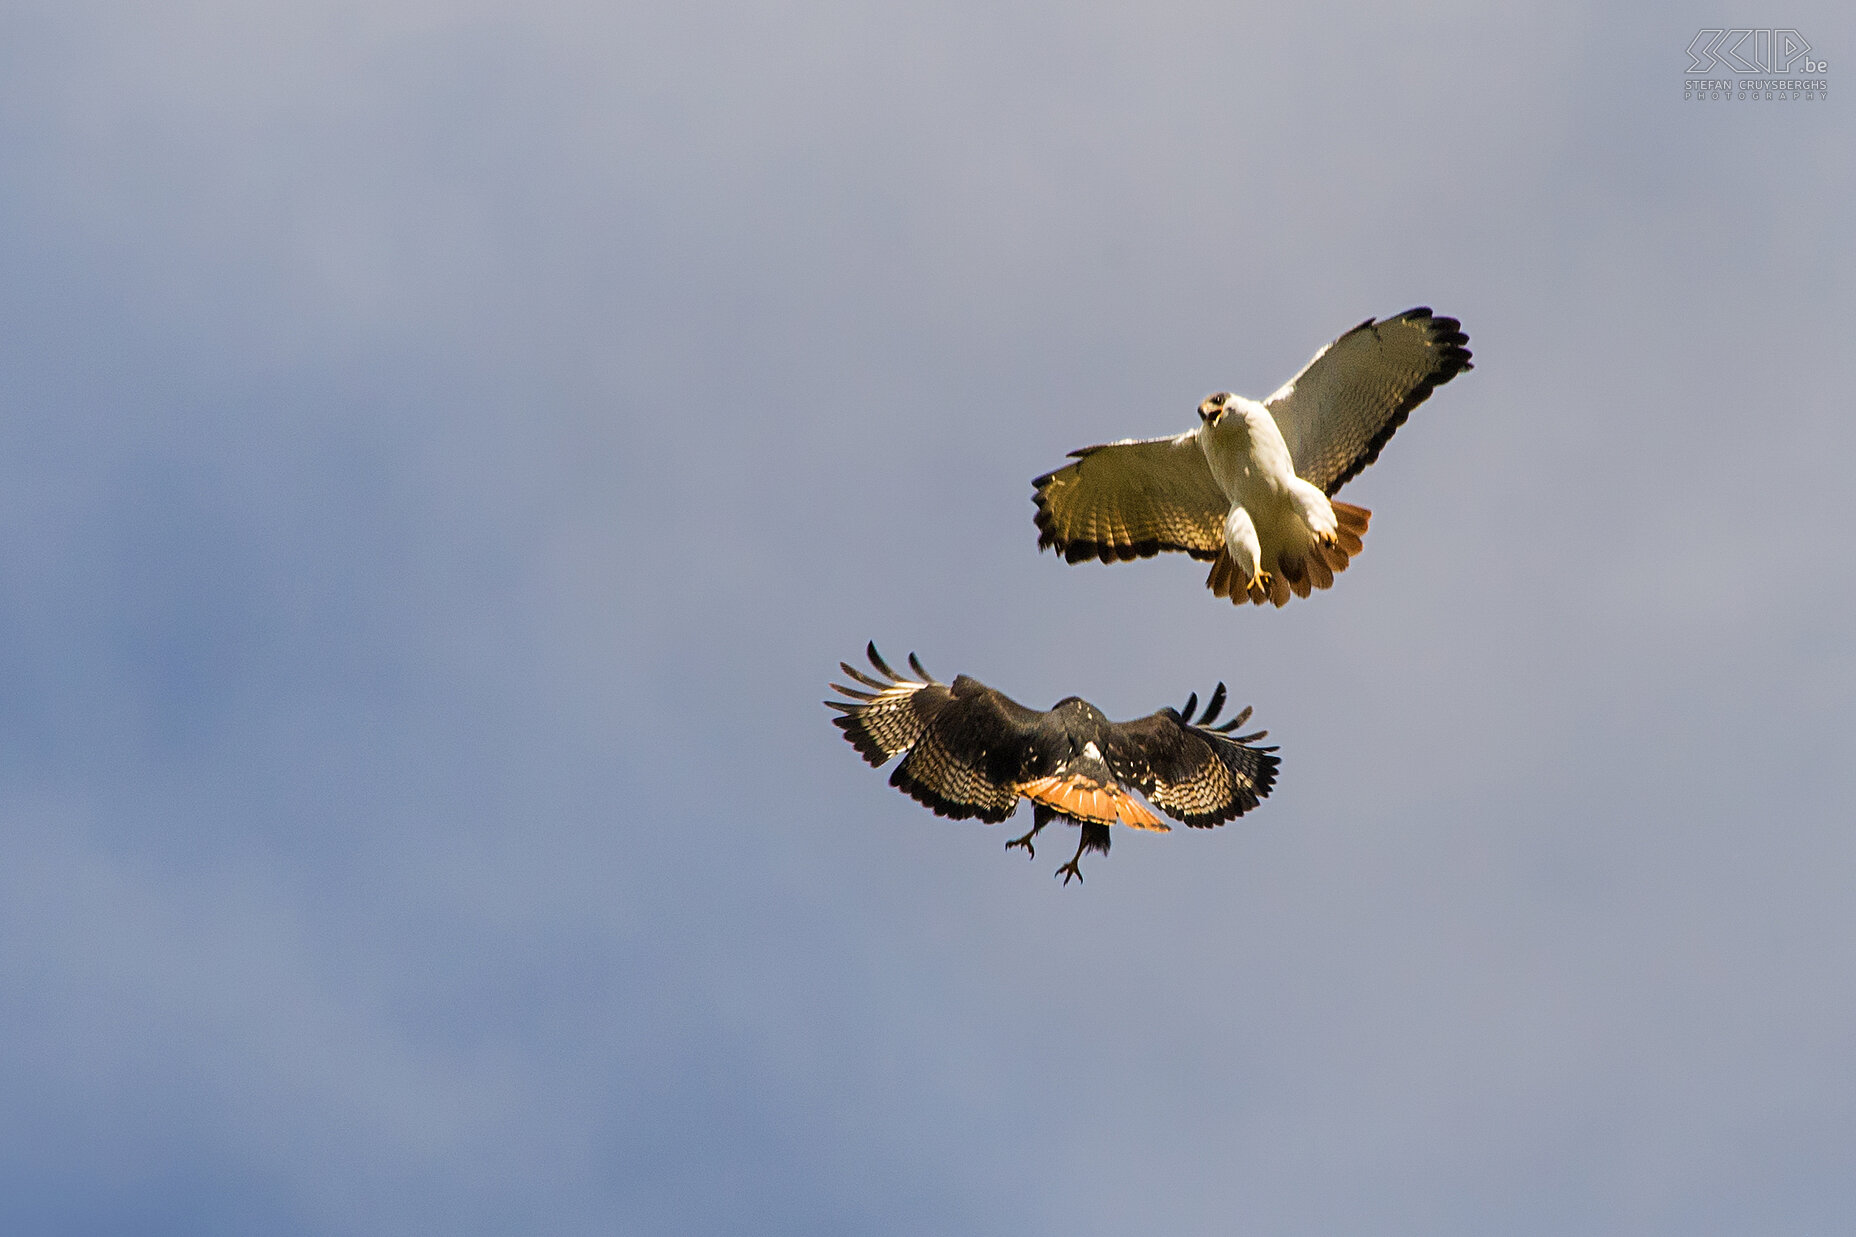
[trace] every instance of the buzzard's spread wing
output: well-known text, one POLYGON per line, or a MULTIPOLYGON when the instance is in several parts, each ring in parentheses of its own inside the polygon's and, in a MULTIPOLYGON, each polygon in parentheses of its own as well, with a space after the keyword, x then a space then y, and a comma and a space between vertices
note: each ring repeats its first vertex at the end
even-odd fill
POLYGON ((1250 718, 1248 706, 1222 725, 1212 726, 1225 701, 1225 686, 1220 682, 1197 723, 1190 719, 1198 699, 1193 695, 1181 713, 1168 708, 1151 715, 1113 727, 1108 759, 1117 776, 1143 793, 1155 806, 1189 826, 1206 827, 1222 824, 1256 807, 1272 788, 1279 761, 1272 753, 1277 748, 1252 746, 1253 741, 1267 736, 1267 730, 1235 736, 1230 733, 1250 718))
POLYGON ((1223 545, 1223 525, 1230 503, 1213 477, 1194 432, 1170 438, 1129 440, 1084 448, 1071 453, 1076 462, 1034 479, 1040 548, 1052 547, 1072 563, 1095 556, 1105 562, 1152 556, 1162 551, 1183 551, 1197 558, 1212 559, 1223 545))
POLYGON ((1466 337, 1457 319, 1433 316, 1428 307, 1417 307, 1386 321, 1367 320, 1322 349, 1295 377, 1264 401, 1288 445, 1297 474, 1330 496, 1371 463, 1409 413, 1438 386, 1472 367, 1466 337))
POLYGON ((1071 695, 1047 711, 1030 710, 963 674, 948 686, 933 679, 911 653, 912 679, 894 673, 870 643, 866 651, 875 675, 841 662, 845 675, 868 690, 832 684, 846 699, 825 703, 843 714, 833 721, 873 767, 901 755, 890 782, 940 815, 995 823, 1012 814, 1021 796, 1034 803, 1032 831, 1006 844, 1034 855, 1033 840, 1055 818, 1080 826, 1077 855, 1056 870, 1067 881, 1081 877, 1079 862, 1084 850, 1108 851, 1112 824, 1164 831, 1169 828, 1138 795, 1190 826, 1215 826, 1253 809, 1272 787, 1278 763, 1273 747, 1254 746, 1266 733, 1232 734, 1251 715, 1248 707, 1223 725, 1213 725, 1226 697, 1221 682, 1196 722, 1191 719, 1198 697, 1190 697, 1182 713, 1169 709, 1128 723, 1113 724, 1088 702, 1071 695))
POLYGON ((1034 726, 1042 715, 962 674, 951 687, 933 679, 911 653, 909 661, 920 681, 897 676, 879 656, 872 641, 866 652, 881 679, 841 662, 844 673, 875 692, 831 685, 855 702, 825 701, 844 715, 833 720, 869 763, 875 767, 906 752, 889 782, 940 815, 996 823, 1013 814, 1020 792, 1019 781, 1034 726))

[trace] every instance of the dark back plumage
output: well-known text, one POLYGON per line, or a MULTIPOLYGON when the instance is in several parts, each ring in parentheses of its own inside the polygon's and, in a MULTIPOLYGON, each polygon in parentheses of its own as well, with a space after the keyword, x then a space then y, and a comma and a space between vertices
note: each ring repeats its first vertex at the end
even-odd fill
MULTIPOLYGON (((950 685, 935 680, 911 653, 912 679, 892 671, 871 643, 865 651, 876 676, 842 662, 841 669, 859 687, 831 684, 845 699, 824 702, 842 714, 833 721, 873 767, 901 756, 889 782, 939 815, 997 823, 1013 813, 1021 797, 1035 805, 1033 832, 1008 845, 1025 845, 1051 819, 1063 818, 1085 827, 1082 848, 1108 850, 1106 827, 1118 822, 1136 828, 1165 831, 1168 827, 1133 792, 1173 818, 1195 828, 1219 825, 1255 807, 1273 786, 1278 762, 1274 748, 1253 745, 1268 733, 1232 734, 1251 715, 1248 707, 1223 724, 1213 725, 1225 702, 1225 686, 1220 682, 1195 722, 1196 692, 1180 712, 1167 708, 1127 723, 1112 722, 1090 703, 1072 695, 1045 712, 1031 709, 963 674, 950 685)), ((1059 871, 1081 876, 1074 861, 1059 871)))

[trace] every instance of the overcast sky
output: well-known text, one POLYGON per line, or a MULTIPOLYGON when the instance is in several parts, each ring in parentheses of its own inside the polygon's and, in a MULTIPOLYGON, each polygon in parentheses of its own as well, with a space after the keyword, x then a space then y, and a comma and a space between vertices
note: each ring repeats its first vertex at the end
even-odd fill
POLYGON ((14 1233, 1661 1234, 1838 1232, 1856 1210, 1856 662, 1849 322, 1856 307, 1856 25, 1843 5, 1607 6, 958 6, 202 0, 152 6, 11 0, 0 15, 0 1227, 14 1233), (1424 303, 1464 321, 1477 369, 1437 392, 1344 497, 1376 511, 1365 553, 1331 591, 1275 611, 1218 602, 1188 559, 1071 567, 1036 549, 1029 481, 1082 444, 1185 430, 1211 390, 1266 394, 1345 327, 1424 303), (1003 828, 939 819, 884 785, 828 724, 825 683, 869 641, 1042 707, 1075 692, 1124 719, 1226 682, 1283 749, 1275 795, 1222 830, 1123 834, 1066 889, 1061 836, 1028 863, 1003 828), (1835 87, 1826 101, 1683 100, 1685 53, 1703 23, 1797 29, 1835 87))

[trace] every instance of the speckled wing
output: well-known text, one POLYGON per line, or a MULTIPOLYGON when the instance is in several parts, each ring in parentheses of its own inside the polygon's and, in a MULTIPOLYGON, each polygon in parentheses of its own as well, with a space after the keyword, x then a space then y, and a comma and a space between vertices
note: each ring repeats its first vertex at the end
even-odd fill
POLYGON ((1279 763, 1274 747, 1256 747, 1253 741, 1266 737, 1267 731, 1234 736, 1231 732, 1248 720, 1252 710, 1248 706, 1222 725, 1212 726, 1225 701, 1225 686, 1220 682, 1197 722, 1190 720, 1198 699, 1190 696, 1182 712, 1167 708, 1143 718, 1113 726, 1107 762, 1119 778, 1140 790, 1147 799, 1171 817, 1193 827, 1214 827, 1245 814, 1271 792, 1279 763))
POLYGON ((1040 548, 1052 548, 1072 563, 1093 557, 1108 562, 1152 556, 1162 551, 1182 551, 1201 559, 1215 558, 1223 544, 1223 525, 1230 503, 1213 477, 1194 431, 1170 438, 1128 440, 1084 448, 1070 453, 1077 461, 1033 480, 1040 548))
POLYGON ((1376 459, 1382 448, 1411 412, 1433 389, 1472 367, 1466 337, 1457 319, 1433 316, 1429 307, 1417 307, 1388 320, 1363 322, 1320 351, 1301 372, 1264 401, 1289 447, 1297 474, 1330 496, 1376 459))
POLYGON ((880 678, 841 662, 844 673, 873 692, 832 683, 832 687, 850 700, 824 702, 844 714, 833 721, 873 767, 903 755, 889 782, 939 815, 960 819, 975 817, 992 824, 1012 815, 1020 792, 1018 784, 1038 714, 963 674, 950 686, 934 681, 911 653, 909 663, 921 679, 914 680, 895 674, 879 656, 872 641, 866 651, 880 678))

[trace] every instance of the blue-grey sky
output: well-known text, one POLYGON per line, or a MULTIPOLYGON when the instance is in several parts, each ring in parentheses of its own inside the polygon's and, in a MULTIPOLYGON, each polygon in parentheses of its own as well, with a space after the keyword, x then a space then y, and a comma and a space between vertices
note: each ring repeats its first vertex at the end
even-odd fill
POLYGON ((1856 1214, 1856 679, 1848 324, 1856 307, 1853 22, 1842 5, 1508 7, 642 4, 200 1, 155 6, 15 0, 0 24, 0 1229, 52 1233, 1484 1234, 1833 1232, 1856 1214), (1464 320, 1478 368, 1434 396, 1344 496, 1377 512, 1365 553, 1332 591, 1276 612, 1216 602, 1189 560, 1069 567, 1035 548, 1029 480, 1087 442, 1184 430, 1208 391, 1268 392, 1340 329, 1422 303, 1464 320), (1279 788, 1260 811, 1218 831, 1123 836, 1069 889, 980 824, 939 820, 884 785, 828 726, 824 684, 868 639, 1044 706, 1073 691, 1126 718, 1226 681, 1283 746, 1279 788), (1797 28, 1829 64, 1830 100, 1684 102, 1685 50, 1703 24, 1797 28))

